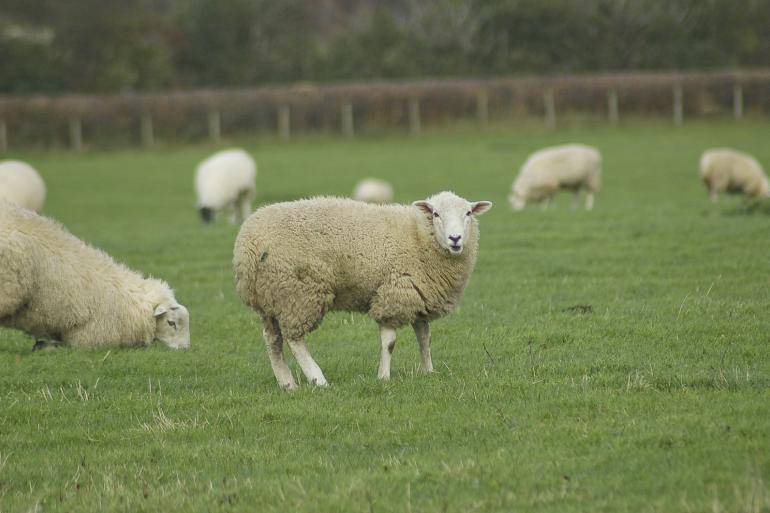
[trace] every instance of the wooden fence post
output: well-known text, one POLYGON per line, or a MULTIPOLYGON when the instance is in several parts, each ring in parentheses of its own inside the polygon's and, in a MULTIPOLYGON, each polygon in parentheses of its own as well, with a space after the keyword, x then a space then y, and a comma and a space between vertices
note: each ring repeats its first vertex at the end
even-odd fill
POLYGON ((221 115, 219 109, 211 109, 208 113, 208 131, 210 140, 215 143, 219 143, 221 138, 221 115))
POLYGON ((278 111, 278 128, 280 140, 285 143, 288 143, 290 140, 290 108, 288 105, 280 105, 278 111))
POLYGON ((345 102, 341 108, 342 132, 345 137, 352 138, 354 135, 354 123, 353 106, 351 102, 345 102))
POLYGON ((8 142, 7 125, 5 119, 0 119, 0 153, 6 153, 8 150, 8 142))
POLYGON ((545 121, 547 128, 551 129, 555 128, 556 124, 556 117, 555 102, 554 93, 553 89, 549 88, 544 93, 545 121))
POLYGON ((738 120, 742 119, 744 110, 743 95, 743 89, 741 84, 735 84, 733 90, 733 110, 735 119, 738 120))
POLYGON ((409 106, 409 120, 410 134, 415 137, 419 136, 421 131, 420 108, 419 98, 412 97, 409 100, 408 108, 409 106))
POLYGON ((486 90, 482 90, 477 93, 476 98, 477 118, 479 123, 482 127, 486 127, 488 124, 488 119, 489 115, 488 110, 488 94, 486 90))
POLYGON ((151 147, 154 143, 154 139, 153 122, 152 115, 148 112, 144 112, 141 114, 140 131, 140 136, 142 144, 146 147, 151 147))
POLYGON ((674 122, 676 126, 682 125, 683 121, 683 92, 681 84, 676 84, 673 89, 673 114, 674 122))
POLYGON ((613 89, 608 92, 608 112, 610 124, 617 125, 619 121, 619 108, 618 95, 617 90, 613 89))
POLYGON ((69 122, 69 131, 71 147, 77 152, 82 151, 82 125, 81 121, 79 117, 72 117, 69 122))

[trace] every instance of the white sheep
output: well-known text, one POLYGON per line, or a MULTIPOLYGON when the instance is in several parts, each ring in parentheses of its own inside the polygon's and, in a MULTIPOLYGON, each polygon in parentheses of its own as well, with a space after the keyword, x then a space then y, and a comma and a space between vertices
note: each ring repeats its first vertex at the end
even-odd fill
POLYGON ((600 152, 593 147, 574 144, 545 148, 531 154, 522 166, 518 175, 512 185, 512 191, 509 195, 509 203, 514 210, 522 210, 528 201, 543 201, 543 208, 547 208, 556 193, 561 189, 574 190, 573 206, 577 205, 581 188, 586 190, 586 209, 593 209, 594 195, 600 189, 602 161, 600 152))
POLYGON ((353 195, 353 199, 370 203, 379 203, 381 204, 393 202, 393 188, 390 183, 379 179, 369 178, 359 182, 355 187, 353 195))
POLYGON ((21 330, 39 339, 78 347, 121 346, 146 346, 158 339, 173 348, 189 347, 189 315, 187 309, 176 301, 173 291, 161 280, 145 278, 115 261, 105 253, 84 243, 54 221, 4 201, 0 201, 0 311, 0 326, 21 330))
POLYGON ((770 197, 770 182, 759 162, 753 157, 745 153, 729 148, 714 148, 706 151, 701 155, 699 174, 702 181, 708 190, 712 201, 717 201, 720 193, 739 193, 756 197, 770 197))
POLYGON ((327 311, 338 310, 367 313, 379 325, 381 349, 378 377, 389 380, 391 354, 395 345, 397 328, 409 324, 413 327, 420 347, 422 371, 432 372, 429 322, 451 312, 459 302, 475 264, 478 247, 478 225, 475 217, 493 206, 489 201, 470 202, 450 192, 443 192, 409 205, 374 205, 347 199, 323 197, 271 205, 258 210, 245 221, 236 240, 234 251, 234 268, 237 293, 244 303, 256 310, 263 320, 263 332, 272 368, 279 385, 290 390, 297 385, 282 355, 283 340, 287 342, 308 381, 317 385, 326 385, 326 378, 306 348, 305 336, 319 325, 327 311))
POLYGON ((224 211, 229 213, 229 219, 232 224, 240 224, 251 212, 251 206, 256 194, 256 165, 252 157, 242 149, 231 149, 218 152, 210 156, 198 165, 195 176, 195 187, 198 199, 197 206, 202 219, 206 223, 211 222, 218 211, 224 211))
POLYGON ((46 192, 45 183, 35 169, 27 163, 16 160, 7 160, 0 162, 0 200, 5 200, 37 212, 41 211, 45 202, 46 192))

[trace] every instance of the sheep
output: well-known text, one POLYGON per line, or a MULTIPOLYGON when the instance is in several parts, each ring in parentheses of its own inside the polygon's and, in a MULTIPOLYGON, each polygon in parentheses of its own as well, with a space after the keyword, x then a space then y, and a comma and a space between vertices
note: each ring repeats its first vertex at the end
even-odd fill
POLYGON ((0 326, 20 330, 41 340, 35 347, 43 345, 45 340, 75 347, 147 346, 157 339, 172 348, 188 348, 190 343, 188 310, 176 301, 174 293, 164 281, 146 278, 118 263, 105 253, 86 244, 71 234, 59 223, 5 201, 0 201, 0 320, 0 326))
POLYGON ((716 202, 720 193, 741 193, 755 197, 770 197, 770 182, 759 162, 748 154, 729 148, 714 148, 705 151, 701 156, 699 170, 700 179, 708 190, 712 201, 716 202))
POLYGON ((372 178, 368 178, 359 182, 354 189, 353 199, 370 203, 379 203, 381 204, 393 202, 393 187, 386 181, 372 178))
POLYGON ((600 189, 602 161, 600 151, 587 145, 571 144, 545 148, 531 154, 526 160, 512 186, 512 191, 509 195, 509 202, 514 211, 522 210, 528 201, 543 201, 543 209, 547 208, 559 189, 569 189, 574 191, 573 208, 576 207, 581 189, 586 189, 586 210, 592 210, 594 201, 594 194, 600 189))
POLYGON ((306 335, 318 327, 327 311, 336 310, 366 313, 379 325, 380 345, 379 379, 389 380, 391 355, 395 346, 397 328, 411 323, 421 349, 421 371, 432 372, 429 322, 450 313, 459 302, 475 265, 478 247, 478 226, 476 217, 490 209, 493 203, 486 201, 470 202, 450 192, 443 192, 409 205, 373 205, 348 199, 321 197, 270 205, 257 210, 242 225, 235 244, 233 261, 236 291, 243 302, 259 314, 263 322, 263 334, 274 375, 282 388, 295 389, 296 383, 283 357, 283 340, 287 342, 308 382, 321 386, 328 384, 324 374, 309 353, 304 340, 306 335))
POLYGON ((37 212, 41 211, 44 205, 46 194, 45 184, 36 170, 27 163, 16 160, 7 160, 0 162, 0 200, 5 200, 37 212))
POLYGON ((250 155, 241 149, 230 149, 218 152, 210 156, 198 165, 195 176, 195 187, 198 199, 197 207, 204 223, 210 223, 218 211, 228 211, 231 224, 239 225, 251 212, 251 204, 256 194, 256 164, 250 155))

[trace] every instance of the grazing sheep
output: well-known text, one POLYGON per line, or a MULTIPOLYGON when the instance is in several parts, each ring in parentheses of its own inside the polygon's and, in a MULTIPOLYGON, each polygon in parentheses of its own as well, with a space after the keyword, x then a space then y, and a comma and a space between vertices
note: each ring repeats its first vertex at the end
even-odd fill
POLYGON ((0 200, 5 200, 31 210, 38 212, 42 211, 46 195, 46 189, 45 184, 36 170, 27 163, 16 160, 8 160, 0 162, 0 200))
POLYGON ((178 304, 171 289, 161 280, 147 279, 116 262, 105 253, 84 243, 54 221, 0 200, 0 315, 0 326, 21 330, 37 338, 79 347, 120 346, 146 346, 158 339, 173 348, 189 347, 189 315, 185 307, 178 304))
POLYGON ((250 155, 241 149, 229 149, 214 154, 199 164, 196 170, 195 185, 198 201, 197 205, 202 219, 205 223, 211 222, 218 211, 228 211, 231 224, 240 224, 251 212, 251 204, 256 194, 256 164, 250 155))
POLYGON ((378 204, 391 203, 393 200, 393 187, 387 181, 370 178, 360 181, 356 186, 353 195, 353 199, 370 203, 380 203, 378 204))
POLYGON ((569 189, 574 191, 573 207, 577 205, 581 188, 586 190, 586 209, 593 209, 594 195, 600 188, 602 163, 600 151, 592 147, 576 144, 571 144, 542 149, 530 155, 525 162, 512 186, 512 191, 509 195, 509 203, 514 210, 522 210, 528 201, 543 201, 543 208, 547 208, 556 193, 561 189, 569 189))
POLYGON ((712 201, 717 201, 719 193, 739 193, 756 197, 770 197, 770 183, 762 167, 756 159, 745 153, 729 148, 714 148, 706 151, 701 155, 699 175, 708 190, 712 201))
POLYGON ((280 386, 289 389, 297 387, 283 356, 283 340, 287 342, 308 381, 317 385, 326 385, 326 379, 307 349, 304 337, 319 325, 328 310, 365 312, 379 324, 381 350, 378 377, 389 380, 391 354, 395 345, 397 328, 411 323, 421 350, 421 371, 432 372, 429 322, 450 313, 459 302, 475 264, 478 246, 478 225, 475 217, 493 206, 489 201, 469 202, 450 192, 443 192, 411 205, 372 205, 348 199, 322 197, 272 205, 257 210, 242 226, 234 247, 234 265, 236 289, 241 299, 263 318, 263 333, 274 374, 280 386))

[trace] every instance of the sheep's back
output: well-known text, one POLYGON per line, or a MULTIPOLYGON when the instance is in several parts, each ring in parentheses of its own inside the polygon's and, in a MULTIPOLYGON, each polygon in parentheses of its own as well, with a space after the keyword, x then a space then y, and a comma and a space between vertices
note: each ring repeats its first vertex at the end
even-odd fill
POLYGON ((196 169, 195 182, 196 191, 201 205, 208 206, 221 207, 223 203, 235 199, 239 192, 245 190, 251 190, 255 189, 256 171, 256 164, 250 155, 243 150, 233 149, 217 153, 202 162, 196 169))
MULTIPOLYGON (((261 293, 258 289, 266 287, 279 287, 287 280, 309 281, 329 284, 345 303, 345 296, 350 296, 349 302, 358 305, 360 297, 374 291, 387 276, 395 271, 394 266, 403 265, 413 246, 414 216, 411 208, 398 205, 381 206, 337 198, 314 198, 264 207, 256 211, 243 224, 235 244, 234 263, 238 293, 247 302, 261 293)), ((340 307, 351 307, 347 304, 340 307)))
POLYGON ((6 161, 0 163, 0 198, 26 208, 36 211, 41 211, 45 200, 46 190, 45 185, 42 179, 36 171, 29 165, 20 161, 6 161))

